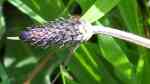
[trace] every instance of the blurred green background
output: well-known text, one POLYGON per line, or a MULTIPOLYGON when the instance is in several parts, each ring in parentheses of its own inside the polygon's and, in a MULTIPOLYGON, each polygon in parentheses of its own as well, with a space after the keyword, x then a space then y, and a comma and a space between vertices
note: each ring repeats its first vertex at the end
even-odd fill
POLYGON ((46 63, 44 69, 43 67, 31 81, 30 84, 49 84, 58 76, 54 84, 150 84, 150 53, 149 49, 144 48, 125 41, 114 38, 109 36, 103 35, 95 35, 86 43, 81 44, 79 48, 74 52, 68 65, 64 68, 60 63, 66 59, 70 52, 68 49, 59 50, 55 49, 44 49, 31 46, 19 40, 8 39, 8 37, 18 36, 20 32, 24 30, 25 28, 34 24, 41 24, 59 17, 63 17, 71 15, 80 15, 82 19, 84 19, 90 22, 95 25, 100 25, 102 24, 107 26, 134 33, 145 37, 150 38, 150 0, 0 0, 0 84, 25 84, 25 80, 28 79, 28 74, 33 74, 32 71, 36 67, 40 67, 40 60, 45 58, 50 54, 52 59, 51 59, 46 63))

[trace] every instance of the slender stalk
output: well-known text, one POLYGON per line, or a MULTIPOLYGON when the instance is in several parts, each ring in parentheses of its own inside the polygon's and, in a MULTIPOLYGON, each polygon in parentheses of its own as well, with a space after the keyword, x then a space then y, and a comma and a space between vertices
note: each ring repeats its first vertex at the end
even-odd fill
POLYGON ((28 73, 27 77, 24 82, 23 84, 31 84, 32 80, 37 76, 39 72, 43 70, 47 65, 50 60, 50 59, 54 59, 52 58, 54 54, 50 55, 49 53, 49 55, 41 59, 39 63, 32 71, 28 73))
MULTIPOLYGON (((79 46, 78 44, 76 45, 74 46, 76 47, 71 47, 69 50, 69 54, 68 55, 62 64, 63 67, 65 68, 69 63, 70 62, 73 55, 73 54, 79 46)), ((61 72, 57 73, 57 74, 52 81, 51 84, 55 84, 55 83, 61 74, 61 72)))
POLYGON ((108 35, 121 39, 125 40, 129 42, 134 43, 141 46, 148 48, 150 48, 150 39, 149 39, 136 35, 135 34, 123 31, 112 28, 107 27, 103 26, 92 26, 92 28, 90 29, 92 29, 94 34, 103 34, 108 35))

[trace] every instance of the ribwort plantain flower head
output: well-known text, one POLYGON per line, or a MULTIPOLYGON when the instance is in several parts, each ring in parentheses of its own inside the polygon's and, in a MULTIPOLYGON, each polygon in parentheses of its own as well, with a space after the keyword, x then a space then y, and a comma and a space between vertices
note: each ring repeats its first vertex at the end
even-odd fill
POLYGON ((55 20, 39 26, 28 27, 28 29, 24 31, 22 31, 20 35, 20 39, 32 45, 38 46, 41 47, 55 47, 70 46, 75 45, 84 41, 86 41, 94 34, 90 31, 91 25, 91 24, 85 21, 78 19, 80 18, 73 17, 71 17, 67 19, 61 18, 55 20))

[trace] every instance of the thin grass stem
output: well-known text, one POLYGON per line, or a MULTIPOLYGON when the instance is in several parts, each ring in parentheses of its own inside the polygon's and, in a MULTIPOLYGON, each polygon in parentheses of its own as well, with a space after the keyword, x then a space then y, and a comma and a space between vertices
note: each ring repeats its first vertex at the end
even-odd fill
POLYGON ((102 26, 92 26, 91 30, 92 29, 95 35, 96 34, 103 34, 108 35, 121 39, 135 44, 148 48, 150 48, 150 39, 149 39, 136 35, 135 34, 123 31, 113 28, 102 26))

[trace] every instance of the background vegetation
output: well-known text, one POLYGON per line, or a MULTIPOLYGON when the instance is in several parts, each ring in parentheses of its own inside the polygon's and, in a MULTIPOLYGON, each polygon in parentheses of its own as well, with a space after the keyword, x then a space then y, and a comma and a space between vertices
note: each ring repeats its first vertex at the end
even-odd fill
POLYGON ((69 53, 68 48, 61 51, 54 49, 43 49, 30 46, 19 40, 6 39, 9 37, 16 36, 28 26, 35 24, 40 24, 58 17, 71 15, 78 14, 84 19, 94 24, 101 24, 137 34, 145 37, 150 38, 149 28, 150 24, 150 1, 146 0, 0 0, 0 61, 1 59, 0 68, 0 84, 23 84, 27 78, 28 81, 28 74, 33 74, 32 71, 36 66, 41 67, 39 60, 46 57, 49 55, 51 55, 51 59, 43 65, 47 65, 32 79, 31 84, 50 84, 50 81, 54 80, 57 74, 61 73, 55 83, 56 84, 150 84, 150 79, 149 81, 150 73, 150 54, 149 49, 144 48, 127 42, 104 35, 99 35, 93 36, 89 42, 81 44, 80 46, 73 55, 70 62, 66 67, 62 67, 64 66, 59 63, 64 61, 69 53), (58 52, 56 54, 50 54, 54 52, 58 52))

